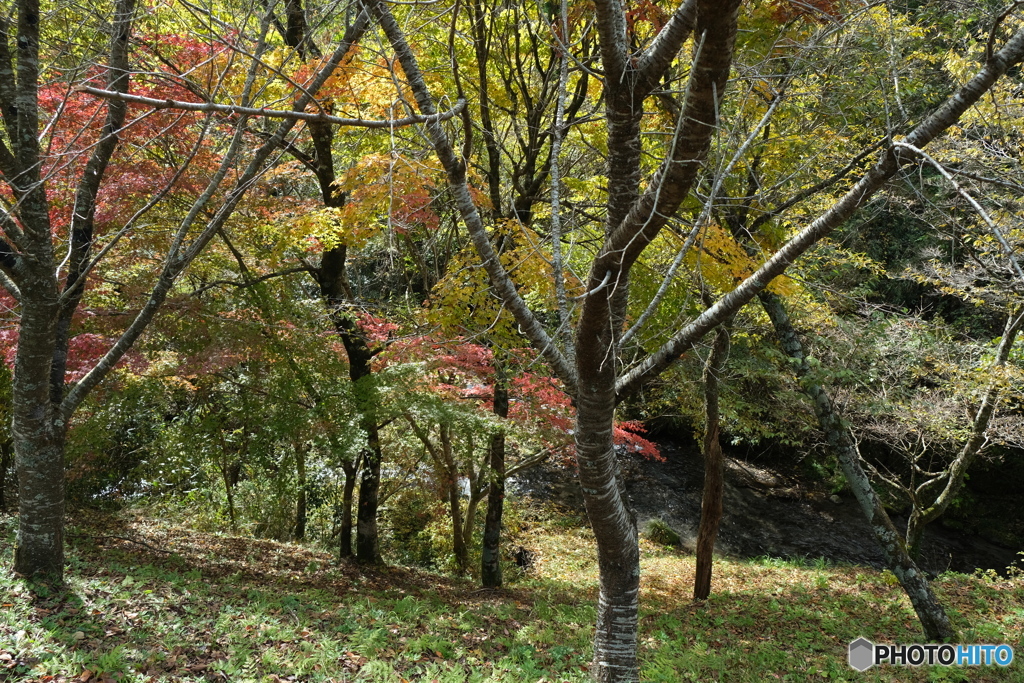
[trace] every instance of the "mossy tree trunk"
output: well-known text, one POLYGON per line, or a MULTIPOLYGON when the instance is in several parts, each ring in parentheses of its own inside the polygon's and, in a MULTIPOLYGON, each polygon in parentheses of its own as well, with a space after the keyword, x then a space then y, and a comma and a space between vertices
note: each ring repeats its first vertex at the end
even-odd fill
MULTIPOLYGON (((484 527, 481 566, 481 582, 484 587, 493 588, 500 587, 503 581, 500 557, 500 542, 505 492, 505 432, 499 428, 491 435, 488 449, 489 461, 489 486, 487 496, 487 508, 484 527)), ((496 416, 503 419, 508 417, 509 397, 507 385, 500 373, 495 381, 493 407, 493 411, 496 416)))
POLYGON ((925 575, 915 564, 902 537, 893 524, 862 466, 856 444, 848 428, 842 421, 825 390, 812 379, 811 370, 798 335, 791 322, 781 297, 765 290, 759 296, 763 307, 771 320, 783 350, 793 361, 804 391, 811 400, 815 414, 831 448, 836 455, 848 482, 883 552, 887 567, 894 573, 909 598, 922 625, 926 638, 932 641, 953 641, 957 635, 942 605, 932 590, 925 575))

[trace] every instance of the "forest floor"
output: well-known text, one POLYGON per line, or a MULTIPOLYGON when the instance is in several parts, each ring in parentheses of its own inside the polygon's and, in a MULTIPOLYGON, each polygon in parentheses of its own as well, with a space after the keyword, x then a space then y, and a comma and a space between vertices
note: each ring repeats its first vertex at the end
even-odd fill
MULTIPOLYGON (((139 515, 75 517, 68 531, 67 585, 58 591, 11 574, 15 518, 0 519, 0 681, 103 682, 114 681, 420 681, 446 683, 478 681, 585 682, 595 615, 596 575, 593 537, 577 515, 549 507, 539 510, 518 539, 534 554, 535 564, 500 590, 481 590, 472 581, 398 566, 365 572, 305 546, 195 531, 139 515)), ((1008 668, 876 667, 860 674, 847 666, 847 644, 861 635, 876 643, 920 642, 920 635, 913 611, 892 575, 864 567, 819 561, 717 560, 711 599, 701 604, 691 600, 694 557, 643 540, 640 646, 644 681, 1024 681, 1024 578, 947 573, 933 583, 966 643, 1009 643, 1018 658, 1008 668)))
MULTIPOLYGON (((836 484, 812 475, 798 463, 799 453, 776 453, 759 458, 747 449, 726 446, 723 491, 723 515, 715 546, 716 553, 738 559, 767 556, 783 558, 825 557, 833 562, 885 568, 882 552, 856 499, 844 489, 841 496, 833 495, 836 484)), ((633 455, 620 458, 627 496, 641 529, 653 518, 667 524, 680 538, 684 548, 695 549, 703 496, 704 466, 700 445, 684 439, 658 439, 658 446, 663 460, 652 460, 633 455)), ((933 576, 948 571, 972 573, 978 568, 993 569, 1005 575, 1007 567, 1023 559, 1015 552, 1024 547, 1024 516, 1021 509, 1019 487, 1009 487, 1014 494, 1001 496, 969 490, 977 478, 973 473, 964 497, 985 503, 1002 536, 998 539, 964 528, 962 511, 959 525, 951 512, 926 528, 919 566, 933 576)), ((521 474, 515 483, 517 490, 544 500, 555 501, 584 515, 585 506, 577 478, 570 469, 543 464, 521 474)), ((892 514, 897 528, 905 528, 906 516, 892 514)), ((980 517, 978 506, 967 516, 980 517)))

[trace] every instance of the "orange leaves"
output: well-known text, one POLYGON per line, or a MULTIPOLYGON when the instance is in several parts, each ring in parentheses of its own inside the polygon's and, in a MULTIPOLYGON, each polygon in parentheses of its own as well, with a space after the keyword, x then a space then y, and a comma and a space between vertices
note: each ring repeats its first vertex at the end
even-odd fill
POLYGON ((651 0, 637 0, 625 13, 628 31, 632 34, 639 34, 645 39, 653 36, 660 32, 669 18, 669 14, 651 0), (640 25, 646 25, 643 29, 640 25))
POLYGON ((435 161, 422 161, 396 154, 371 154, 364 157, 342 177, 337 185, 349 195, 345 205, 337 214, 339 238, 351 246, 359 246, 378 229, 386 226, 405 233, 419 228, 431 230, 438 226, 439 219, 432 207, 434 190, 441 185, 439 164, 435 161))
MULTIPOLYGON (((318 91, 317 100, 324 112, 331 114, 351 114, 352 104, 365 99, 364 84, 361 82, 366 73, 365 65, 359 58, 362 46, 354 45, 348 52, 318 91)), ((292 80, 297 83, 308 84, 327 62, 327 56, 299 63, 291 73, 292 80)), ((318 105, 313 105, 307 110, 318 111, 318 105)))

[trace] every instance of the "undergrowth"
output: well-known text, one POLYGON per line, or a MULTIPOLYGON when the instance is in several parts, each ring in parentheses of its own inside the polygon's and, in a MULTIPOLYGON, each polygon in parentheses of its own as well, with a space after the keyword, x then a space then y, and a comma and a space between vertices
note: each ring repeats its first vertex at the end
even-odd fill
MULTIPOLYGON (((57 590, 11 574, 14 519, 0 519, 0 681, 355 681, 382 682, 585 681, 595 615, 596 579, 593 538, 578 520, 531 524, 519 536, 536 558, 532 568, 504 590, 484 591, 468 580, 399 567, 368 571, 337 563, 328 554, 299 546, 188 530, 149 519, 125 516, 74 520, 69 530, 67 585, 57 590)), ((702 604, 691 601, 694 558, 644 540, 640 648, 644 681, 1022 681, 1024 669, 1017 660, 1008 669, 875 668, 861 674, 846 666, 846 644, 861 635, 875 642, 918 642, 921 636, 909 602, 881 571, 817 561, 716 560, 712 597, 702 604)), ((934 583, 965 642, 1010 643, 1024 657, 1024 582, 1019 578, 946 574, 934 583)))

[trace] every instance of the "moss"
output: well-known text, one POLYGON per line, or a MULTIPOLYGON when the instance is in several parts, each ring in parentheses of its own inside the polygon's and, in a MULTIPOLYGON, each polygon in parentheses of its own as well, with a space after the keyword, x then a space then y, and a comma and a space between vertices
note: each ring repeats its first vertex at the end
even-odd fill
POLYGON ((682 541, 681 536, 660 518, 652 518, 645 523, 643 533, 644 537, 653 542, 668 546, 680 546, 682 541))

